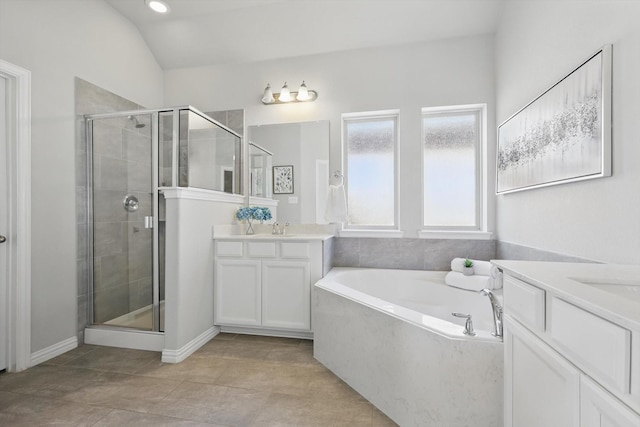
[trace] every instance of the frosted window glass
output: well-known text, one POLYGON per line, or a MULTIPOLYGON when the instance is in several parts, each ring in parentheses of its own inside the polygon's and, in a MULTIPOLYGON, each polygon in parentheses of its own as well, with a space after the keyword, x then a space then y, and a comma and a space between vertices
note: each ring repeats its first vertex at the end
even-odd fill
POLYGON ((477 227, 476 190, 477 165, 476 154, 479 138, 479 112, 454 112, 427 114, 423 115, 424 156, 424 225, 435 227, 477 227))
POLYGON ((347 173, 348 224, 359 226, 393 226, 395 222, 395 160, 396 118, 392 118, 346 121, 347 173))

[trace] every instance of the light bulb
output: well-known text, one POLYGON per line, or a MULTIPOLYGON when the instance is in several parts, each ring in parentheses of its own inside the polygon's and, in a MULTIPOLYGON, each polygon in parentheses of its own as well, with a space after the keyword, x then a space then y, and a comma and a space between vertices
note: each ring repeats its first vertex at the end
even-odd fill
POLYGON ((282 102, 289 102, 292 100, 289 88, 288 88, 286 81, 284 85, 282 88, 281 92, 279 96, 279 101, 282 102))
POLYGON ((167 4, 162 1, 158 0, 146 0, 146 3, 149 8, 158 13, 164 14, 165 13, 169 12, 169 8, 167 4))
POLYGON ((309 95, 309 93, 304 81, 303 81, 298 91, 296 98, 299 101, 307 101, 311 98, 309 95))
POLYGON ((269 84, 268 84, 264 91, 263 97, 262 98, 262 102, 266 104, 270 104, 274 102, 275 102, 274 96, 269 84))

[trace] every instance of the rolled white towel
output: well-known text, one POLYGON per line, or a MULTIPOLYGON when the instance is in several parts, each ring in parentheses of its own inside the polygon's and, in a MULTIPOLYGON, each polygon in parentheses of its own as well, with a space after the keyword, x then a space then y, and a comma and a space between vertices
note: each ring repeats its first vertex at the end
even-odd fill
POLYGON ((465 276, 459 272, 451 271, 445 277, 445 283, 450 286, 462 289, 477 291, 487 288, 492 290, 491 277, 482 275, 465 276))
MULTIPOLYGON (((492 272, 492 268, 498 269, 494 265, 487 261, 475 260, 471 260, 473 264, 474 275, 491 276, 492 272)), ((464 268, 465 258, 454 258, 451 262, 451 271, 462 273, 464 268)))
POLYGON ((503 286, 503 273, 494 265, 491 270, 490 280, 491 286, 489 289, 501 289, 503 286))

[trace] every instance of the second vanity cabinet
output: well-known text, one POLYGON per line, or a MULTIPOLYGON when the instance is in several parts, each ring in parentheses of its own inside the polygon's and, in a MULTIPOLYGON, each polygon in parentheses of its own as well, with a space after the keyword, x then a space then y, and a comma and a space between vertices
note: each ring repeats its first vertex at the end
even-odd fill
POLYGON ((322 246, 324 242, 320 239, 297 239, 293 237, 279 238, 258 237, 239 239, 216 239, 215 244, 215 277, 214 290, 215 324, 221 326, 223 331, 232 332, 263 333, 273 335, 312 338, 311 311, 311 285, 322 277, 323 259, 322 246))
POLYGON ((626 319, 618 314, 608 314, 606 308, 597 307, 599 303, 616 301, 605 294, 590 291, 569 278, 572 274, 570 267, 563 267, 566 274, 558 274, 561 278, 555 281, 552 275, 537 275, 541 278, 527 280, 546 268, 562 268, 546 263, 534 263, 499 261, 495 262, 504 272, 505 416, 505 427, 636 427, 640 426, 640 390, 636 371, 640 366, 637 341, 640 337, 634 323, 638 319, 626 319), (576 297, 570 290, 579 292, 585 288, 584 293, 576 297))

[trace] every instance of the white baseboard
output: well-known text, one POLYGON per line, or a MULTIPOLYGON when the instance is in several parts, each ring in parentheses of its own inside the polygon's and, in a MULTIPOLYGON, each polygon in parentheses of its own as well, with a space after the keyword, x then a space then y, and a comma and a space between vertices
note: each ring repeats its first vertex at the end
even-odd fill
POLYGON ((156 332, 128 330, 103 328, 91 327, 93 328, 85 328, 84 337, 84 342, 87 344, 134 349, 152 351, 161 351, 164 346, 164 334, 156 332))
POLYGON ((47 347, 43 349, 37 351, 31 354, 29 367, 31 367, 39 364, 56 357, 66 352, 78 347, 78 341, 76 336, 74 336, 47 347))
POLYGON ((213 338, 220 333, 220 327, 216 326, 213 326, 177 350, 163 349, 162 354, 162 362, 167 363, 178 363, 184 360, 213 338))
POLYGON ((232 326, 221 326, 221 332, 228 333, 244 334, 264 336, 282 337, 289 338, 313 340, 313 332, 275 329, 250 327, 232 326))

